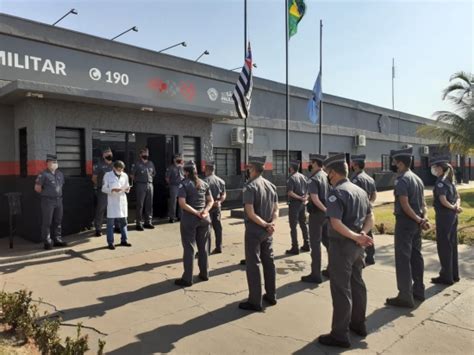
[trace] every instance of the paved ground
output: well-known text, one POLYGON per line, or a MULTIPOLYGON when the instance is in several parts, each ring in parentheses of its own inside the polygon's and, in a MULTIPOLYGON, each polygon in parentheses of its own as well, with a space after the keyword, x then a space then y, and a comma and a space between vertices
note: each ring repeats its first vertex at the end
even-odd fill
MULTIPOLYGON (((171 352, 182 354, 282 354, 337 353, 332 349, 316 344, 314 339, 329 330, 332 308, 328 282, 312 287, 297 281, 309 270, 310 258, 308 253, 287 257, 283 252, 289 245, 289 230, 286 217, 279 220, 275 243, 279 304, 260 314, 250 314, 238 309, 237 304, 248 296, 244 269, 238 263, 243 254, 243 221, 229 218, 227 211, 224 215, 225 253, 210 258, 211 277, 209 282, 198 282, 188 289, 176 288, 172 282, 182 274, 179 225, 164 224, 151 232, 130 232, 131 248, 118 248, 114 251, 105 250, 105 238, 70 237, 74 245, 64 254, 6 263, 10 251, 6 250, 6 241, 0 238, 0 277, 1 287, 11 291, 26 287, 34 291, 35 297, 44 301, 42 308, 61 315, 66 325, 83 322, 93 347, 99 337, 107 340, 106 351, 113 354, 141 354, 171 352)), ((435 243, 423 242, 426 268, 427 300, 412 311, 383 307, 385 298, 396 294, 393 251, 393 238, 389 236, 376 236, 377 250, 377 264, 366 269, 364 275, 368 289, 367 323, 370 333, 366 339, 352 336, 353 348, 345 353, 392 354, 468 354, 474 347, 474 255, 472 247, 460 246, 462 281, 449 288, 430 285, 428 280, 437 274, 438 266, 435 243)), ((35 255, 32 244, 19 243, 16 249, 16 256, 35 255)), ((72 334, 73 326, 62 327, 63 334, 72 334)))

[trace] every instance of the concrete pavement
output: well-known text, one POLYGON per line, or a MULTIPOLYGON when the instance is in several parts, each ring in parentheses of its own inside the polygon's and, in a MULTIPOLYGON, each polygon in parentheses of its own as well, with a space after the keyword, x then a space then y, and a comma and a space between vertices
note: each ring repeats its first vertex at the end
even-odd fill
MULTIPOLYGON (((332 307, 328 281, 316 287, 298 282, 300 278, 310 270, 310 255, 306 253, 295 256, 285 256, 283 251, 289 247, 290 241, 287 218, 279 219, 275 239, 275 255, 277 271, 278 305, 266 309, 265 313, 251 314, 237 308, 238 303, 247 297, 245 269, 238 264, 243 255, 243 222, 229 217, 229 212, 224 212, 224 254, 210 257, 210 281, 196 282, 191 288, 177 288, 172 282, 182 274, 179 224, 162 224, 152 231, 130 233, 131 248, 105 249, 105 238, 68 237, 74 241, 67 254, 54 255, 27 260, 5 263, 6 259, 0 260, 0 277, 2 288, 12 291, 25 287, 34 291, 34 297, 42 299, 41 308, 60 316, 65 324, 62 328, 63 335, 74 333, 73 323, 83 322, 85 332, 89 334, 91 347, 95 350, 98 337, 107 340, 106 351, 113 354, 142 354, 172 352, 179 354, 307 354, 311 353, 324 354, 343 352, 314 343, 317 337, 330 329, 332 307)), ((395 295, 396 289, 393 250, 393 236, 376 236, 377 252, 376 257, 377 263, 363 271, 368 290, 367 325, 370 333, 366 339, 352 336, 353 348, 343 351, 349 354, 363 353, 374 354, 465 354, 474 348, 474 255, 472 247, 460 246, 461 282, 447 288, 429 284, 429 279, 437 274, 439 266, 434 242, 424 241, 426 301, 412 311, 383 306, 385 298, 395 295)), ((25 247, 21 252, 36 255, 30 250, 25 247)))

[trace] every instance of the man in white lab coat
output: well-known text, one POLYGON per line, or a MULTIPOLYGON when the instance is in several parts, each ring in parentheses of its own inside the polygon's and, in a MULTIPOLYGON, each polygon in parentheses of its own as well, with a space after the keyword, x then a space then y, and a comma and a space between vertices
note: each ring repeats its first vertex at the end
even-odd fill
POLYGON ((128 175, 124 172, 125 164, 119 160, 113 163, 113 170, 105 174, 103 179, 102 192, 107 194, 107 240, 109 250, 115 250, 114 241, 114 220, 116 220, 119 225, 121 234, 121 241, 120 246, 130 247, 131 245, 127 240, 127 228, 128 206, 127 198, 126 194, 130 191, 130 187, 128 175))

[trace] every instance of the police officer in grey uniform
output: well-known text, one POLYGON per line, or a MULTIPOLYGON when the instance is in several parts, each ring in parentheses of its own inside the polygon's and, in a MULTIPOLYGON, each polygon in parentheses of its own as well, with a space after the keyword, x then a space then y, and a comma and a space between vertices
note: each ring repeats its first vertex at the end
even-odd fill
POLYGON ((107 207, 107 195, 101 191, 102 187, 103 178, 106 173, 112 171, 113 154, 112 153, 111 148, 107 147, 102 150, 102 159, 94 167, 93 171, 92 180, 96 194, 97 202, 94 221, 95 231, 95 236, 99 237, 102 236, 102 224, 105 211, 107 207))
POLYGON ((264 282, 266 293, 262 296, 268 305, 276 305, 276 274, 274 262, 273 245, 273 236, 275 229, 275 222, 278 216, 278 199, 276 187, 270 182, 262 176, 266 157, 249 157, 250 180, 245 184, 243 191, 243 200, 245 215, 245 250, 246 272, 249 290, 249 294, 248 301, 239 304, 239 308, 251 311, 262 311, 262 301, 261 278, 259 264, 261 263, 263 267, 264 282))
POLYGON ((430 228, 429 222, 426 218, 427 214, 426 205, 424 197, 424 185, 422 181, 410 168, 412 161, 413 149, 412 147, 400 150, 392 150, 391 155, 394 165, 398 171, 398 175, 395 181, 394 191, 395 201, 394 212, 396 220, 395 227, 395 256, 397 287, 399 292, 397 296, 386 300, 387 305, 412 308, 414 307, 414 299, 424 301, 425 297, 424 295, 425 287, 423 282, 424 262, 421 252, 422 243, 421 238, 421 230, 430 228))
POLYGON ((373 240, 368 235, 374 223, 372 209, 366 192, 348 180, 348 168, 345 158, 345 154, 338 154, 325 160, 324 165, 333 188, 329 193, 327 201, 327 215, 329 219, 329 259, 330 285, 333 307, 332 328, 330 334, 320 336, 318 340, 321 344, 346 348, 350 347, 349 330, 361 336, 366 336, 367 332, 365 323, 366 319, 367 292, 362 276, 362 270, 364 266, 363 255, 363 248, 373 244, 373 240))
POLYGON ((42 221, 41 234, 45 249, 50 250, 53 245, 57 247, 62 247, 68 244, 62 240, 61 232, 62 228, 63 206, 62 200, 63 190, 63 186, 65 182, 64 176, 62 172, 58 170, 58 164, 56 155, 48 154, 46 159, 47 167, 36 179, 34 188, 36 192, 40 194, 41 198, 41 207, 42 221))
POLYGON ((140 158, 133 167, 131 177, 134 182, 136 193, 136 231, 143 231, 144 228, 151 229, 155 228, 152 223, 153 213, 153 180, 156 174, 155 166, 152 161, 149 160, 149 152, 147 148, 140 149, 140 158), (144 225, 141 223, 144 219, 144 225))
MULTIPOLYGON (((214 173, 215 167, 214 162, 206 162, 205 173, 206 177, 204 180, 209 186, 214 202, 213 206, 210 212, 210 215, 216 239, 216 245, 215 249, 210 254, 217 254, 222 253, 222 234, 221 211, 221 204, 225 201, 226 197, 226 188, 225 181, 219 177, 214 173)), ((211 239, 208 243, 211 244, 211 239)))
MULTIPOLYGON (((376 186, 374 179, 365 172, 365 163, 366 157, 365 153, 360 155, 351 155, 351 169, 353 173, 350 179, 355 184, 363 189, 368 195, 371 205, 375 202, 377 194, 376 186)), ((370 246, 365 249, 366 254, 365 261, 366 265, 371 265, 375 264, 374 256, 375 254, 375 250, 374 246, 370 246)), ((373 238, 372 230, 368 235, 373 238)))
POLYGON ((321 269, 321 241, 328 249, 327 242, 327 228, 326 209, 328 190, 329 192, 327 175, 323 170, 323 162, 326 158, 326 155, 314 154, 310 154, 311 168, 311 175, 308 181, 308 185, 309 201, 307 205, 307 209, 309 214, 309 230, 311 250, 311 257, 312 261, 311 268, 311 273, 301 278, 302 282, 316 283, 318 284, 322 282, 321 269), (323 239, 323 233, 325 236, 323 239))
POLYGON ((179 186, 184 179, 183 166, 183 159, 181 154, 176 154, 174 158, 173 164, 168 168, 166 172, 165 179, 169 186, 169 191, 170 193, 168 210, 169 216, 169 223, 173 223, 177 220, 180 220, 181 214, 181 210, 177 202, 179 186))
POLYGON ((437 249, 441 267, 438 277, 432 278, 431 282, 435 284, 440 284, 451 285, 455 282, 460 281, 459 275, 458 256, 458 242, 457 238, 458 214, 462 212, 461 201, 460 197, 454 184, 454 171, 451 165, 449 156, 439 156, 430 158, 431 170, 432 174, 437 177, 437 181, 433 190, 436 225, 436 237, 437 249))
POLYGON ((286 251, 287 254, 297 255, 300 251, 298 247, 297 228, 299 223, 303 236, 304 244, 301 248, 302 251, 310 251, 308 229, 305 212, 308 199, 308 186, 306 177, 298 171, 300 163, 299 161, 291 161, 289 169, 290 175, 287 181, 287 189, 289 205, 289 221, 291 232, 291 236, 292 248, 286 251))
POLYGON ((198 255, 198 265, 200 270, 199 277, 202 281, 208 281, 209 276, 208 271, 208 246, 210 234, 210 226, 211 222, 209 214, 214 202, 210 190, 209 185, 198 177, 195 162, 189 161, 184 166, 185 179, 179 186, 178 198, 179 204, 182 210, 182 218, 180 226, 181 237, 183 248, 183 257, 184 273, 180 279, 175 280, 175 285, 187 287, 193 285, 193 270, 196 244, 197 245, 198 255))

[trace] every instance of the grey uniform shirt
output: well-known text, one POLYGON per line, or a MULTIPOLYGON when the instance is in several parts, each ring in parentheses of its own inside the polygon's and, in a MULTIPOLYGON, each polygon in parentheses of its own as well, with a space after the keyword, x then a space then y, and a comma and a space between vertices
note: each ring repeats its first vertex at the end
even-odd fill
MULTIPOLYGON (((368 198, 367 194, 364 190, 352 183, 347 179, 342 179, 329 193, 327 203, 327 210, 326 215, 330 218, 335 218, 341 220, 343 224, 353 231, 357 233, 361 231, 367 217, 371 212, 372 208, 368 198)), ((329 237, 340 237, 345 238, 337 233, 332 227, 329 227, 329 237)))
MULTIPOLYGON (((327 174, 322 170, 320 170, 313 176, 308 180, 308 193, 318 195, 320 201, 326 206, 327 202, 327 198, 329 191, 329 186, 327 178, 327 174)), ((309 203, 315 207, 310 199, 309 203)))
MULTIPOLYGON (((278 202, 278 198, 276 186, 266 179, 261 176, 247 182, 244 187, 243 192, 243 202, 244 206, 247 204, 253 204, 255 214, 267 222, 271 221, 273 216, 273 212, 278 202)), ((266 230, 253 222, 245 215, 245 221, 247 232, 260 234, 266 230)))
POLYGON ((42 188, 41 196, 51 198, 58 198, 62 197, 62 189, 65 182, 64 176, 62 172, 58 170, 53 174, 49 169, 45 169, 42 173, 40 173, 36 179, 35 184, 40 185, 42 188))
POLYGON ((374 179, 368 175, 365 171, 361 171, 361 172, 354 174, 351 179, 352 183, 362 188, 368 195, 369 199, 374 192, 376 192, 376 187, 374 179))
POLYGON ((212 196, 215 201, 219 200, 222 195, 222 194, 226 192, 226 188, 225 181, 219 177, 214 174, 212 174, 204 179, 204 181, 208 183, 212 196))
POLYGON ((132 170, 132 174, 134 178, 134 181, 140 183, 152 183, 153 179, 156 174, 155 166, 154 165, 152 161, 142 162, 144 161, 140 160, 138 161, 137 161, 132 170))
MULTIPOLYGON (((296 172, 288 178, 287 183, 287 192, 293 191, 296 194, 300 196, 306 195, 308 193, 308 189, 307 178, 302 174, 298 172, 296 172)), ((291 197, 287 197, 290 202, 302 202, 302 201, 295 199, 291 197)))
POLYGON ((182 181, 184 180, 184 176, 183 167, 181 166, 177 166, 174 164, 168 168, 166 172, 166 176, 169 180, 169 185, 174 186, 179 186, 182 181))
POLYGON ((210 194, 209 186, 206 182, 201 180, 201 184, 199 188, 197 188, 194 182, 189 179, 185 179, 179 186, 178 195, 179 198, 185 198, 188 205, 197 210, 200 211, 204 209, 206 205, 207 198, 210 194))
POLYGON ((407 196, 408 198, 409 204, 413 210, 417 215, 421 217, 423 213, 424 185, 421 179, 414 173, 410 169, 398 176, 395 180, 394 194, 395 196, 395 205, 394 214, 398 216, 406 216, 401 206, 400 200, 400 196, 407 196))
POLYGON ((442 205, 439 198, 443 195, 446 196, 447 201, 452 204, 455 204, 458 198, 457 190, 454 184, 448 180, 443 178, 444 177, 439 177, 437 180, 433 190, 434 200, 433 204, 435 209, 438 211, 444 211, 442 212, 448 211, 455 212, 449 209, 442 205))
POLYGON ((103 180, 104 175, 108 172, 112 171, 113 169, 113 163, 108 164, 104 159, 101 159, 94 167, 93 171, 93 175, 97 175, 97 188, 100 190, 102 188, 103 180))

